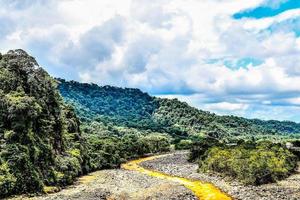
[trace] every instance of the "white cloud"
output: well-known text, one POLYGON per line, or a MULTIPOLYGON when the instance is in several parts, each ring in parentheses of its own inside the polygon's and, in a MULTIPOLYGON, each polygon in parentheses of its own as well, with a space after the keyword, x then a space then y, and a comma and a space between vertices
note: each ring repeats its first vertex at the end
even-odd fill
POLYGON ((242 19, 242 20, 244 23, 243 27, 248 30, 255 31, 260 31, 267 28, 273 24, 275 23, 279 23, 289 19, 294 19, 300 16, 300 9, 293 9, 282 13, 273 17, 264 18, 258 19, 242 19))
POLYGON ((249 106, 250 105, 240 103, 236 103, 222 102, 218 102, 220 103, 207 104, 206 108, 209 110, 222 111, 238 111, 247 109, 249 106))
MULTIPOLYGON (((260 112, 263 117, 275 108, 274 102, 286 106, 297 106, 300 80, 300 70, 299 62, 300 40, 294 33, 289 23, 284 31, 277 30, 269 31, 268 27, 300 16, 299 9, 287 11, 273 17, 258 19, 251 19, 245 18, 238 20, 231 18, 234 13, 267 3, 263 0, 200 0, 156 0, 152 1, 142 0, 100 0, 52 0, 48 1, 40 0, 23 2, 0 0, 0 24, 3 28, 0 32, 1 52, 13 48, 24 48, 36 56, 46 69, 56 76, 61 76, 86 82, 90 82, 140 88, 153 94, 173 94, 195 106, 223 113, 232 113, 248 116, 253 109, 266 109, 260 112), (229 69, 223 61, 229 60, 235 63, 244 58, 253 58, 262 61, 257 67, 251 63, 234 69, 229 69)), ((283 106, 278 113, 283 113, 283 106)))

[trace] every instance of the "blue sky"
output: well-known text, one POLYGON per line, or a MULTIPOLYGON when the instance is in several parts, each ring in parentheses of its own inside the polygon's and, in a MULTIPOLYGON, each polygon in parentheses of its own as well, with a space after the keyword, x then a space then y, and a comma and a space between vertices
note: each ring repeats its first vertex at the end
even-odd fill
POLYGON ((267 17, 271 17, 275 16, 292 9, 299 9, 300 7, 300 1, 298 0, 274 0, 270 0, 265 2, 265 3, 253 8, 246 9, 234 14, 233 16, 235 19, 248 18, 252 18, 259 19, 267 17))
POLYGON ((300 0, 294 0, 159 0, 33 0, 0 0, 0 50, 3 54, 10 49, 23 48, 35 57, 41 65, 53 76, 85 82, 93 82, 103 86, 107 84, 123 87, 137 87, 153 95, 171 98, 178 98, 196 107, 221 114, 232 114, 251 118, 272 119, 300 121, 300 43, 300 0))

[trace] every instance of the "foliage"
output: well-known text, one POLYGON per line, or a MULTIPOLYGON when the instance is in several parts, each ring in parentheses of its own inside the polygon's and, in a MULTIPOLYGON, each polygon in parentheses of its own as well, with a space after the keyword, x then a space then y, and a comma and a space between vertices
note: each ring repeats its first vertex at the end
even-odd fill
POLYGON ((141 122, 149 120, 153 112, 157 106, 157 103, 148 94, 144 93, 137 89, 133 89, 129 88, 125 89, 109 86, 100 87, 94 84, 87 84, 75 82, 76 81, 67 82, 62 79, 58 79, 59 83, 59 89, 64 98, 69 102, 75 104, 78 111, 79 115, 83 121, 91 121, 97 117, 106 120, 112 121, 119 124, 126 125, 136 126, 141 122))
POLYGON ((193 141, 188 139, 183 139, 185 140, 180 140, 179 142, 175 144, 175 149, 178 150, 184 150, 191 149, 192 145, 193 145, 193 141))
POLYGON ((17 180, 15 176, 11 173, 7 162, 3 163, 1 161, 0 170, 0 194, 3 196, 5 196, 11 193, 12 190, 14 190, 16 183, 17 180))
POLYGON ((13 194, 42 192, 46 188, 53 188, 70 184, 80 175, 94 170, 117 167, 127 160, 150 154, 168 151, 172 142, 179 149, 191 148, 191 160, 201 160, 201 169, 219 171, 228 170, 229 175, 234 176, 248 183, 260 183, 277 180, 289 174, 294 167, 294 157, 282 146, 275 145, 274 148, 270 146, 248 144, 230 149, 225 146, 233 140, 238 140, 232 143, 240 144, 238 139, 263 139, 272 137, 277 140, 297 138, 300 131, 300 124, 288 122, 253 120, 231 116, 220 116, 194 108, 176 99, 165 99, 153 97, 136 89, 107 86, 100 87, 94 84, 82 84, 74 81, 68 82, 62 79, 53 80, 43 69, 39 67, 35 59, 22 50, 14 50, 0 56, 0 199, 13 194), (249 169, 243 169, 238 163, 239 158, 249 165, 249 169), (234 158, 231 162, 227 162, 230 156, 234 158), (250 173, 250 177, 246 178, 245 172, 250 173), (259 152, 257 157, 254 152, 259 152), (266 169, 262 174, 261 169, 266 169))
POLYGON ((262 142, 257 144, 251 143, 244 143, 233 147, 219 146, 212 147, 204 153, 207 154, 199 160, 199 170, 205 172, 217 172, 237 179, 246 184, 257 185, 276 181, 285 178, 293 172, 296 166, 297 160, 295 156, 288 150, 281 145, 270 142, 262 142))
POLYGON ((58 184, 53 172, 59 172, 63 175, 67 182, 82 173, 83 169, 82 165, 84 159, 81 133, 79 129, 79 121, 70 107, 64 104, 56 88, 57 86, 55 82, 43 69, 39 67, 34 58, 30 56, 22 50, 15 50, 3 55, 0 61, 0 192, 0 198, 12 194, 28 192, 33 193, 42 191, 44 186, 49 184, 58 184), (62 169, 62 163, 70 160, 77 164, 76 168, 62 169), (71 149, 76 149, 78 153, 76 156, 67 152, 71 149), (65 159, 58 160, 61 156, 65 159))
POLYGON ((193 144, 191 145, 189 157, 189 161, 193 162, 194 161, 201 160, 205 159, 207 155, 206 153, 211 147, 216 146, 222 146, 222 143, 221 143, 217 140, 213 138, 207 137, 194 137, 193 140, 193 144))
POLYGON ((143 156, 146 154, 150 154, 169 151, 170 143, 170 138, 164 134, 145 131, 140 131, 136 129, 120 127, 110 126, 106 126, 102 123, 97 122, 93 122, 91 127, 87 124, 83 125, 83 130, 85 130, 85 135, 87 142, 88 150, 88 154, 90 157, 90 165, 92 170, 109 168, 118 167, 119 165, 127 160, 143 156))
POLYGON ((210 136, 218 139, 235 137, 242 139, 248 139, 254 136, 258 139, 263 138, 299 138, 300 128, 300 124, 286 121, 266 121, 255 119, 251 120, 240 117, 230 116, 219 116, 212 113, 200 110, 192 107, 187 104, 176 99, 167 99, 152 97, 146 93, 144 93, 137 89, 124 88, 120 88, 109 86, 98 86, 94 84, 85 84, 72 81, 69 82, 59 78, 59 89, 64 99, 75 107, 77 113, 81 120, 88 122, 96 120, 114 126, 118 126, 135 128, 141 130, 150 130, 156 132, 167 133, 173 137, 175 142, 179 142, 182 139, 186 139, 192 135, 197 135, 210 136))

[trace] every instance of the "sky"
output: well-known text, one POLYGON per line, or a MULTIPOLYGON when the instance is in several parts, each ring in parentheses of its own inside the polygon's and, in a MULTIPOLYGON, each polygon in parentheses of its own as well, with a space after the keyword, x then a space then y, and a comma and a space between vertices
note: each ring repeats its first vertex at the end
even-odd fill
POLYGON ((4 53, 11 49, 23 49, 35 57, 38 62, 53 76, 83 82, 92 82, 101 85, 112 85, 122 87, 135 87, 158 97, 177 98, 201 109, 224 115, 235 115, 252 118, 300 121, 300 0, 152 0, 6 0, 0 0, 0 52, 4 53))

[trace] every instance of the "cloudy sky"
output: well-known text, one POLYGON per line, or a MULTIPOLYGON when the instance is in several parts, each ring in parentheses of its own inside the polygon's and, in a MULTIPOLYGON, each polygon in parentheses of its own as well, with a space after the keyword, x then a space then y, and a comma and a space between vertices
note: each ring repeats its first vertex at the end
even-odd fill
POLYGON ((35 57, 41 65, 53 76, 85 82, 93 82, 102 85, 107 84, 124 87, 137 87, 153 95, 180 99, 202 109, 222 114, 231 114, 253 118, 289 120, 300 121, 300 0, 129 0, 0 0, 0 51, 3 53, 10 49, 23 48, 35 57))

